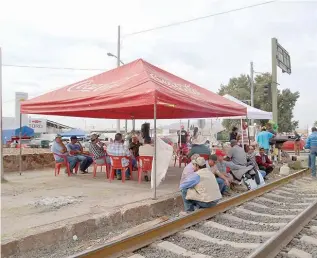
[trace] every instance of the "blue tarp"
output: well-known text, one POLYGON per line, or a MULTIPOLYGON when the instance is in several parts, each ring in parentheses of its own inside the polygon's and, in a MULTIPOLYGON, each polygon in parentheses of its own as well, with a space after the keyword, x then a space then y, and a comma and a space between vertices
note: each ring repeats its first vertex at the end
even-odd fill
POLYGON ((82 137, 86 135, 86 132, 80 129, 73 129, 67 132, 61 133, 60 134, 61 136, 66 137, 70 137, 74 135, 75 136, 82 137))
MULTIPOLYGON (((22 137, 33 137, 34 135, 34 129, 31 128, 26 126, 22 126, 24 127, 21 127, 22 131, 22 137)), ((15 131, 15 136, 19 136, 20 134, 20 128, 17 128, 15 131)))
POLYGON ((7 130, 3 130, 2 133, 2 140, 5 145, 8 142, 6 141, 11 141, 11 137, 15 136, 15 130, 13 129, 9 129, 7 130))

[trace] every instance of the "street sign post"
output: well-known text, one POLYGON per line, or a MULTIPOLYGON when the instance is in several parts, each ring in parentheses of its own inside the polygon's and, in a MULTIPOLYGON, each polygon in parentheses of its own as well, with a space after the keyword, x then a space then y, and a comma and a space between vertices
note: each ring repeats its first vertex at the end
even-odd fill
POLYGON ((278 123, 278 113, 277 92, 277 66, 281 68, 283 73, 285 72, 289 74, 291 74, 291 65, 290 56, 288 52, 279 44, 276 38, 272 38, 271 42, 272 44, 272 80, 271 84, 272 106, 273 120, 277 125, 278 123))

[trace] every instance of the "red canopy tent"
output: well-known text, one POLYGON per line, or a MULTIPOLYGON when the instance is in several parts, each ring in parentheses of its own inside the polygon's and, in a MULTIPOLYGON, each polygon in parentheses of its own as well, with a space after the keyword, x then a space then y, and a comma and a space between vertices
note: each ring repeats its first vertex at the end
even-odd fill
MULTIPOLYGON (((157 67, 139 58, 138 60, 79 82, 48 93, 21 103, 21 113, 62 116, 119 119, 154 119, 154 137, 156 140, 156 119, 195 118, 225 117, 228 116, 242 116, 247 114, 247 108, 214 93, 180 78, 157 67)), ((154 198, 156 198, 156 141, 155 140, 154 167, 154 198)))
POLYGON ((180 78, 148 63, 141 59, 135 61, 115 69, 100 74, 79 82, 48 93, 21 103, 21 113, 49 115, 117 119, 153 119, 154 113, 154 104, 157 103, 157 119, 196 118, 234 116, 246 115, 246 108, 225 98, 180 78))

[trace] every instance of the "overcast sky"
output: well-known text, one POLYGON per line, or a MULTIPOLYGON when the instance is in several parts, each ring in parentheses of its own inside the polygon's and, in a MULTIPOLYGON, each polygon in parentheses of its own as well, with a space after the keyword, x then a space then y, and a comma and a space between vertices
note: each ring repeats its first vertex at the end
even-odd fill
MULTIPOLYGON (((131 33, 163 25, 264 2, 266 0, 175 0, 171 1, 163 0, 108 0, 46 1, 0 0, 0 44, 3 54, 3 64, 60 67, 111 69, 116 66, 116 59, 107 56, 107 51, 116 54, 117 25, 122 26, 122 41, 121 58, 123 62, 128 62, 141 58, 181 77, 210 90, 216 92, 221 84, 227 83, 230 77, 249 72, 249 63, 253 60, 256 72, 271 72, 271 38, 276 37, 281 45, 291 54, 292 75, 284 74, 278 71, 279 88, 289 88, 293 91, 299 90, 301 95, 295 109, 295 119, 300 120, 300 127, 310 126, 317 118, 316 108, 317 56, 317 1, 278 1, 269 4, 167 28, 128 36, 131 33)), ((14 116, 14 91, 28 92, 33 97, 99 73, 98 71, 77 71, 3 67, 3 116, 14 116)), ((84 127, 84 119, 80 118, 50 117, 50 119, 76 127, 84 127)), ((97 120, 87 119, 86 126, 93 124, 109 127, 116 124, 114 120, 97 120)), ((158 124, 167 124, 166 120, 158 124)))

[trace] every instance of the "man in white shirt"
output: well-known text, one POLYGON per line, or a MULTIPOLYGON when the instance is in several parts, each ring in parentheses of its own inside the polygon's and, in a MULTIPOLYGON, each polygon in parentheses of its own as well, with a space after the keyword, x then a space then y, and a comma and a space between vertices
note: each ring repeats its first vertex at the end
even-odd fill
POLYGON ((139 156, 153 156, 154 154, 154 146, 151 145, 151 138, 145 138, 144 141, 144 145, 140 146, 139 149, 139 156))

